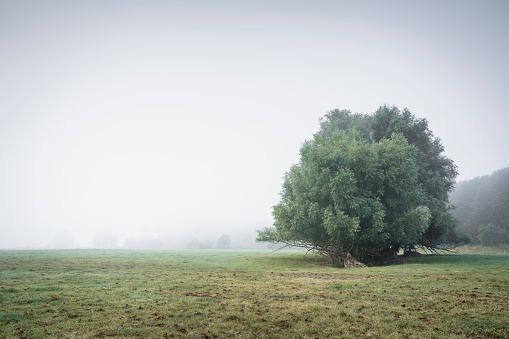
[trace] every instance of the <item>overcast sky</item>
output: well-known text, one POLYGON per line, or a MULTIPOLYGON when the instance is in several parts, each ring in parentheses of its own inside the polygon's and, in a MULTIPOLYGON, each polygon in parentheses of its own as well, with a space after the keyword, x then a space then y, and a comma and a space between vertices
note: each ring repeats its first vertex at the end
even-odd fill
POLYGON ((509 1, 128 1, 34 1, 0 0, 0 248, 46 247, 57 234, 72 234, 75 246, 90 246, 95 233, 112 232, 118 236, 119 246, 127 238, 212 239, 224 233, 245 232, 255 238, 255 230, 272 224, 271 207, 278 202, 283 175, 298 159, 300 144, 318 130, 318 119, 334 107, 371 114, 383 103, 409 109, 415 116, 428 119, 432 131, 441 138, 447 155, 459 166, 459 181, 487 174, 509 165, 509 85, 509 1))

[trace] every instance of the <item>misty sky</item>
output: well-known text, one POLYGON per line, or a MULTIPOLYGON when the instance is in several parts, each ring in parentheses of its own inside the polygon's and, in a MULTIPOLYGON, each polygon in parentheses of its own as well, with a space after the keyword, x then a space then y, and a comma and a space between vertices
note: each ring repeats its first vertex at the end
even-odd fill
POLYGON ((32 1, 0 0, 0 248, 46 247, 57 233, 73 234, 75 246, 90 246, 95 233, 114 232, 121 243, 127 238, 215 239, 223 233, 245 232, 255 238, 255 230, 272 224, 271 207, 278 202, 283 174, 298 160, 300 144, 318 130, 318 119, 334 107, 371 114, 383 103, 409 109, 415 116, 427 118, 435 135, 441 138, 447 155, 457 163, 462 181, 508 166, 509 81, 509 1, 67 1, 32 1))

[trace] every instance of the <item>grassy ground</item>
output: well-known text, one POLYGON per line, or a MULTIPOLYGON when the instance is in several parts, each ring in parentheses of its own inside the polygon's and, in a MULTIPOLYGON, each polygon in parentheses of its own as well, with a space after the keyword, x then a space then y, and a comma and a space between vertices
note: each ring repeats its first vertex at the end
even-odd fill
POLYGON ((466 246, 459 247, 455 249, 456 254, 457 253, 466 254, 509 254, 509 245, 502 245, 490 247, 481 246, 477 245, 476 246, 468 245, 464 245, 466 246))
POLYGON ((277 338, 366 338, 438 338, 509 337, 509 255, 450 254, 403 259, 399 265, 380 267, 338 269, 327 267, 319 258, 299 252, 241 251, 175 251, 74 250, 70 251, 38 251, 0 252, 0 338, 100 338, 104 337, 277 338))

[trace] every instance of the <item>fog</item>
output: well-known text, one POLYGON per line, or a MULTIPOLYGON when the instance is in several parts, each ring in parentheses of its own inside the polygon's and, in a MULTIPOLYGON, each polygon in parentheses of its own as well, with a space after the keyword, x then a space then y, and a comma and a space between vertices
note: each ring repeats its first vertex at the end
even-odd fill
POLYGON ((1 1, 0 14, 0 248, 142 247, 159 248, 186 248, 193 240, 214 245, 224 233, 231 237, 230 247, 253 247, 257 229, 272 225, 272 206, 278 202, 283 175, 299 159, 300 144, 318 130, 318 119, 333 108, 369 113, 384 104, 408 107, 415 116, 428 119, 433 133, 442 139, 446 154, 458 164, 460 181, 487 174, 508 165, 509 132, 508 69, 508 1, 429 1, 425 2, 277 1, 185 1, 1 1))

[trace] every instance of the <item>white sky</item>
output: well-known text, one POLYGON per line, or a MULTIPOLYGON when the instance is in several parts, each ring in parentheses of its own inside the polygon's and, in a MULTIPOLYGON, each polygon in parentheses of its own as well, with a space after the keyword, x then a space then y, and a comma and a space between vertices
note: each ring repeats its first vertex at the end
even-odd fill
POLYGON ((59 231, 73 234, 76 246, 90 246, 94 234, 107 231, 117 234, 120 243, 127 238, 158 237, 187 240, 191 237, 214 240, 223 233, 245 232, 254 238, 255 230, 272 224, 271 207, 278 202, 283 174, 297 161, 300 144, 318 130, 318 119, 331 109, 343 108, 358 112, 374 112, 382 103, 410 109, 415 116, 427 118, 435 135, 441 138, 447 153, 459 167, 461 181, 508 166, 509 61, 509 1, 66 1, 32 1, 0 0, 0 248, 45 247, 59 231))

